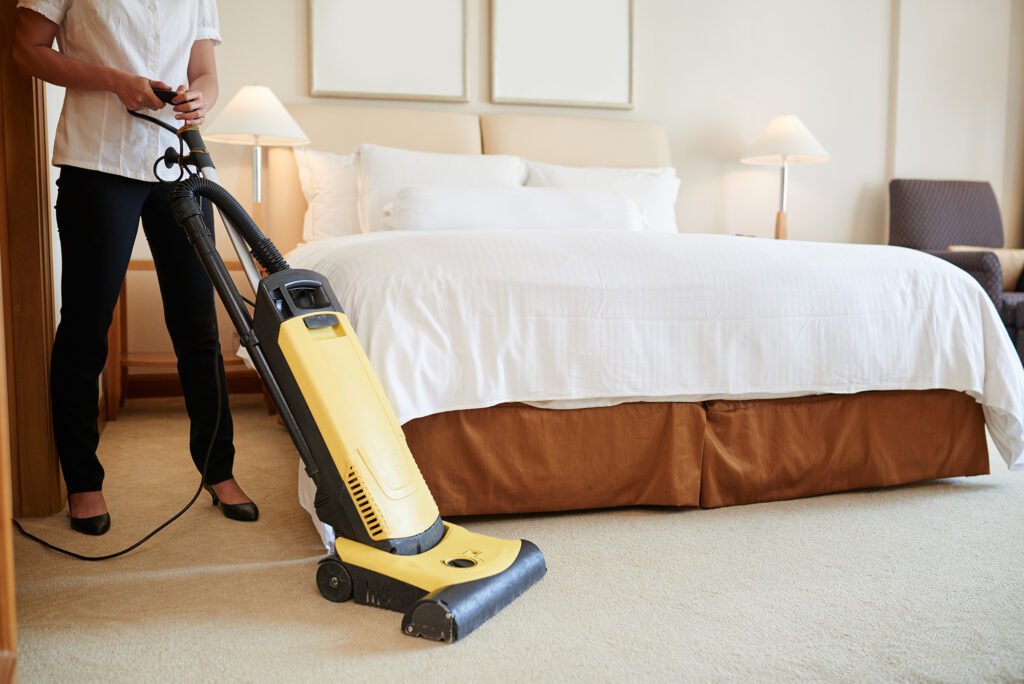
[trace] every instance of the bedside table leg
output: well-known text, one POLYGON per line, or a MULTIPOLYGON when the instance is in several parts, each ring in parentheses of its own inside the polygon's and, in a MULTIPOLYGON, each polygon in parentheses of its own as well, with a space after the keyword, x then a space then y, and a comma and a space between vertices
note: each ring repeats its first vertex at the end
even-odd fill
POLYGON ((124 406, 127 395, 128 379, 128 366, 127 362, 128 352, 128 315, 127 284, 128 280, 126 275, 122 287, 119 299, 120 331, 120 356, 119 361, 120 371, 119 400, 118 407, 124 406))

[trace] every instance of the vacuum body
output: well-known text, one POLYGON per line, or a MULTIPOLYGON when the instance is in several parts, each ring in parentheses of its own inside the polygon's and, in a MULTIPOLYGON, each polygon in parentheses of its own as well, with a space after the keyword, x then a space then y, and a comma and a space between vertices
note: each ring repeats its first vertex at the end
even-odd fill
POLYGON ((442 520, 436 504, 409 449, 403 431, 363 349, 325 277, 309 270, 291 269, 235 199, 215 183, 216 175, 197 129, 187 127, 178 133, 191 150, 190 159, 204 174, 178 183, 171 209, 191 241, 290 434, 306 470, 316 485, 315 507, 318 518, 333 527, 337 536, 335 553, 319 562, 316 582, 324 598, 339 602, 348 600, 403 612, 403 633, 449 642, 462 638, 540 579, 546 571, 543 555, 530 541, 489 538, 442 520), (255 309, 250 315, 214 244, 199 207, 201 196, 210 199, 220 211, 231 236, 243 262, 255 259, 269 275, 257 279, 247 270, 256 293, 255 309))

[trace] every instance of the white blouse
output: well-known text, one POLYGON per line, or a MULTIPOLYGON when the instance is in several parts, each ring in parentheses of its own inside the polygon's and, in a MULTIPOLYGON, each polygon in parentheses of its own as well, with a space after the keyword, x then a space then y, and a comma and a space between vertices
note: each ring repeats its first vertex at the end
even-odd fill
MULTIPOLYGON (((216 0, 19 0, 17 6, 36 11, 58 25, 57 40, 59 50, 65 55, 87 62, 116 68, 169 84, 172 88, 187 84, 187 68, 194 41, 209 39, 217 44, 221 42, 216 0)), ((178 145, 175 136, 155 125, 129 116, 117 95, 105 91, 68 88, 57 129, 52 162, 55 166, 67 165, 153 182, 153 163, 166 147, 178 145)), ((157 113, 147 110, 142 112, 163 119, 175 127, 181 126, 169 105, 157 113)))

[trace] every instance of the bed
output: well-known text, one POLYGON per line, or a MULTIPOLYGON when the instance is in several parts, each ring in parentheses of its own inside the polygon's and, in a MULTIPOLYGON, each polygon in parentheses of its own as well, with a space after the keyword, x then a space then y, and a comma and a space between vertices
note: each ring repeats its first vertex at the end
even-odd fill
MULTIPOLYGON (((299 246, 305 204, 292 151, 276 149, 269 156, 270 191, 266 199, 266 230, 295 265, 328 275, 396 409, 412 451, 445 516, 537 512, 636 505, 714 507, 769 501, 989 472, 985 426, 1010 468, 1024 468, 1024 372, 987 296, 967 274, 928 256, 893 247, 787 242, 727 236, 564 231, 556 235, 491 232, 372 233, 299 246)), ((564 166, 651 167, 669 165, 667 137, 659 125, 623 120, 466 114, 426 110, 298 105, 289 108, 318 149, 344 154, 361 143, 461 154, 512 154, 564 166)))

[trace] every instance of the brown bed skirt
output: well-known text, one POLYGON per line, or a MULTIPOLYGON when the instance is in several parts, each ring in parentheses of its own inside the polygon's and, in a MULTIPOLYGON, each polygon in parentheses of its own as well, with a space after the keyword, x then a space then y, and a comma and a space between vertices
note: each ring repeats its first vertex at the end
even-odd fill
POLYGON ((949 477, 989 473, 982 407, 966 394, 944 390, 870 392, 851 395, 825 395, 788 399, 686 403, 630 403, 609 407, 553 411, 517 404, 443 413, 410 421, 403 427, 411 448, 444 516, 555 511, 645 505, 707 508, 796 498, 949 477))

